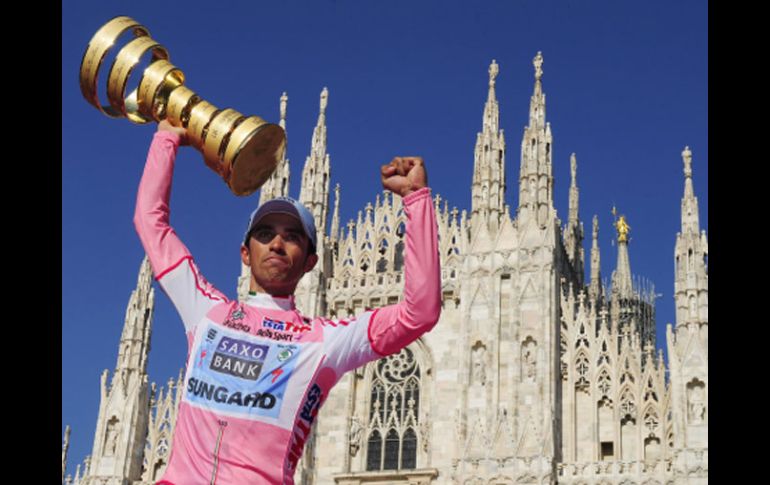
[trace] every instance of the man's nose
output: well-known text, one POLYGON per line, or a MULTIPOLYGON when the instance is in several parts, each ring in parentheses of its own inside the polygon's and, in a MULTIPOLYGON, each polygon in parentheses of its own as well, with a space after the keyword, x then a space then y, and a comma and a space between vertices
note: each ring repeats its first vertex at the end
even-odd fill
POLYGON ((272 250, 281 251, 284 249, 285 243, 284 239, 280 233, 276 233, 276 234, 269 244, 269 248, 272 250))

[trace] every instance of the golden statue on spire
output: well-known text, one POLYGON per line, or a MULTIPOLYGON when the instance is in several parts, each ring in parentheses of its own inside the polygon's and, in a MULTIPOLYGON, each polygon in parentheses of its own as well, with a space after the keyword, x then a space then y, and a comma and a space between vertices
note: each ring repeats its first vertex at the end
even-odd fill
MULTIPOLYGON (((614 224, 615 227, 618 233, 618 242, 628 242, 628 234, 631 228, 628 224, 624 215, 620 215, 620 216, 614 224)), ((615 207, 613 206, 612 212, 613 216, 617 216, 617 212, 615 207)))

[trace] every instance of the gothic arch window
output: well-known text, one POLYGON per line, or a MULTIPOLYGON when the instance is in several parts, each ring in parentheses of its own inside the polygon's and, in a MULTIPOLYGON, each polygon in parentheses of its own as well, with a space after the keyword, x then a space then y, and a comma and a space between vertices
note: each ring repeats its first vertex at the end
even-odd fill
POLYGON ((649 379, 648 377, 647 385, 645 391, 644 399, 645 401, 650 400, 657 402, 658 400, 657 395, 654 388, 651 376, 649 379))
POLYGON ((646 411, 644 415, 644 425, 646 429, 646 433, 645 434, 651 437, 659 434, 659 429, 660 421, 657 414, 653 408, 649 407, 646 411))
POLYGON ((575 370, 576 368, 578 378, 576 384, 576 388, 583 389, 587 389, 589 385, 589 361, 585 353, 581 352, 579 356, 577 357, 575 365, 575 370))
POLYGON ((560 346, 560 365, 561 377, 563 381, 568 381, 568 372, 567 353, 567 348, 566 335, 562 332, 559 344, 560 346))
POLYGON ((400 272, 403 266, 404 259, 403 255, 404 247, 404 241, 400 241, 395 245, 394 260, 394 270, 400 272))
POLYGON ((378 254, 383 255, 387 252, 389 245, 388 241, 385 239, 381 239, 379 243, 378 244, 378 254))
POLYGON ((403 238, 404 235, 406 230, 405 225, 403 221, 398 224, 396 231, 396 235, 400 238, 403 238))
POLYGON ((581 346, 581 344, 585 347, 590 347, 587 335, 586 330, 585 324, 581 323, 579 331, 579 334, 575 345, 575 349, 581 346))
POLYGON ((625 384, 627 380, 628 381, 633 384, 635 381, 630 369, 630 362, 628 358, 626 356, 624 370, 622 375, 620 381, 621 384, 625 384))
POLYGON ((624 419, 635 420, 636 408, 633 395, 627 387, 622 393, 620 411, 621 409, 621 418, 624 419))
POLYGON ((420 411, 421 369, 411 349, 405 348, 398 353, 379 360, 375 363, 372 376, 371 397, 366 439, 366 470, 370 471, 416 469, 417 445, 417 438, 420 427, 419 419, 420 411))
POLYGON ((352 267, 354 263, 353 262, 352 251, 350 247, 348 247, 343 265, 344 266, 350 266, 352 267))
POLYGON ((601 365, 603 363, 609 364, 610 362, 607 344, 605 340, 602 341, 601 352, 597 362, 597 366, 601 365))
POLYGON ((608 371, 605 369, 601 371, 599 379, 598 387, 602 396, 610 396, 611 380, 608 371))

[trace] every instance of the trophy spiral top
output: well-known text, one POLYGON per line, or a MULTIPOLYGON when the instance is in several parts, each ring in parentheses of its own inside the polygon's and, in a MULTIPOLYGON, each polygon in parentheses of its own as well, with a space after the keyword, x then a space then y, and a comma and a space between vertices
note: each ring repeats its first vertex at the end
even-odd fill
POLYGON ((281 126, 269 123, 257 116, 245 116, 233 109, 221 109, 202 99, 185 85, 185 74, 170 62, 168 51, 151 37, 147 29, 129 17, 119 16, 109 21, 98 30, 89 43, 80 66, 80 87, 84 98, 101 112, 113 118, 124 117, 137 124, 166 119, 173 125, 185 129, 192 146, 203 153, 204 162, 223 179, 233 193, 240 196, 251 194, 264 184, 284 156, 286 143, 285 131, 281 126), (122 45, 110 68, 107 78, 107 97, 110 104, 102 105, 99 99, 97 86, 99 71, 110 49, 114 48, 119 38, 122 45), (126 95, 129 78, 139 65, 145 63, 137 88, 126 95), (125 35, 129 31, 133 37, 124 43, 125 35))
POLYGON ((119 16, 114 18, 101 27, 91 39, 81 62, 80 71, 80 87, 84 98, 101 112, 111 117, 122 117, 123 114, 110 105, 102 106, 99 100, 97 87, 98 73, 107 53, 113 46, 116 40, 125 32, 131 29, 135 37, 149 37, 149 31, 143 26, 129 17, 119 16))

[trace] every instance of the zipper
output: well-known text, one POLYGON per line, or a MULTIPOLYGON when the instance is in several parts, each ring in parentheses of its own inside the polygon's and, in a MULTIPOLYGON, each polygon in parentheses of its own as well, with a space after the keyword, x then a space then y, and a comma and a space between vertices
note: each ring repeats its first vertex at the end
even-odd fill
POLYGON ((215 485, 216 478, 218 469, 219 459, 219 451, 222 440, 224 429, 228 423, 222 420, 218 420, 218 424, 220 425, 217 439, 214 451, 213 450, 214 459, 214 463, 210 485, 215 485))

